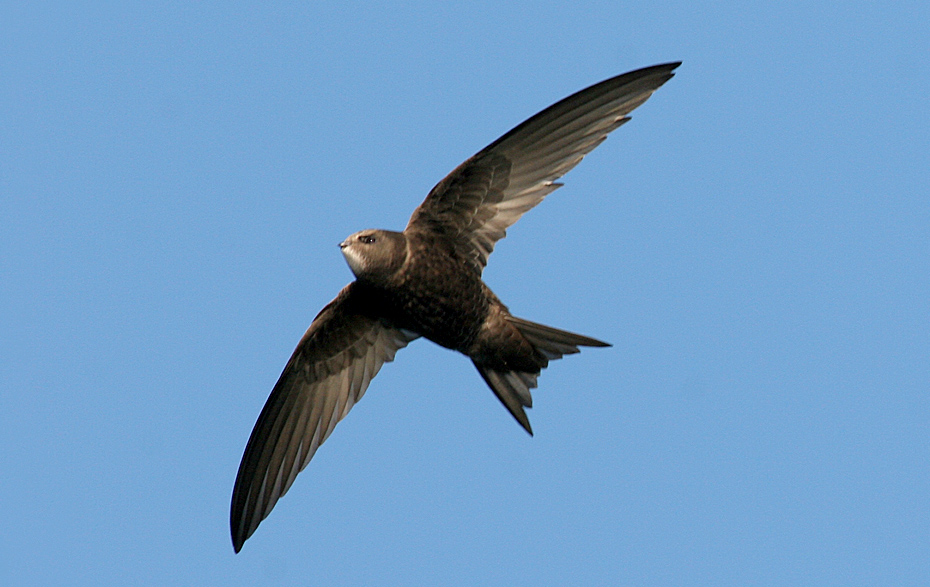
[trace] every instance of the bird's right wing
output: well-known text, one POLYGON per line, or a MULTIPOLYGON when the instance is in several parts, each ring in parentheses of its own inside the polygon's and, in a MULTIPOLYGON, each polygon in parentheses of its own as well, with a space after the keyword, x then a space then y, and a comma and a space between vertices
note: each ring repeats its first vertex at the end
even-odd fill
POLYGON ((469 261, 475 270, 482 272, 497 241, 505 236, 507 228, 561 185, 557 180, 576 165, 614 130, 629 120, 628 114, 643 103, 662 85, 671 78, 678 62, 644 68, 612 78, 577 92, 531 117, 467 160, 436 185, 413 214, 405 231, 427 231, 441 234, 452 239, 460 255, 469 261))
POLYGON ((374 315, 366 291, 353 282, 344 288, 336 298, 319 313, 298 345, 270 395, 255 425, 241 461, 232 497, 230 519, 233 544, 236 553, 270 512, 279 498, 287 492, 299 472, 307 465, 317 449, 365 392, 370 382, 384 363, 393 360, 395 352, 419 336, 415 333, 392 327, 374 315))

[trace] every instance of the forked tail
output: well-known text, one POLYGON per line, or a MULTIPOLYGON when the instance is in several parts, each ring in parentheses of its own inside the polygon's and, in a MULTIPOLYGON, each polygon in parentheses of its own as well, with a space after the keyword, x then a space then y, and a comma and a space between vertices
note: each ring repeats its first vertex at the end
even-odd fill
POLYGON ((533 434, 529 421, 524 409, 532 407, 532 397, 529 389, 537 388, 537 379, 542 368, 546 367, 549 361, 558 359, 565 355, 578 353, 581 346, 596 347, 610 347, 610 344, 594 339, 507 315, 507 319, 533 347, 536 353, 540 368, 533 372, 519 371, 508 371, 493 369, 475 362, 475 366, 491 389, 512 415, 529 434, 533 434))

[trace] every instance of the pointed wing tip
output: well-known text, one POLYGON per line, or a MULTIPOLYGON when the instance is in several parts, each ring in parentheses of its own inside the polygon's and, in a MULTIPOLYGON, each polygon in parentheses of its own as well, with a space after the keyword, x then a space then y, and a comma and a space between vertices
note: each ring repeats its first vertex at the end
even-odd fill
POLYGON ((682 61, 674 61, 660 64, 647 68, 647 69, 662 70, 666 70, 673 75, 674 75, 673 71, 679 67, 682 63, 682 61))
POLYGON ((590 337, 582 337, 586 340, 580 341, 579 346, 591 347, 602 348, 608 348, 613 346, 612 344, 601 340, 590 337))
POLYGON ((675 76, 675 70, 683 63, 680 61, 675 61, 651 66, 632 72, 637 73, 645 77, 657 76, 658 80, 655 86, 654 90, 656 90, 673 77, 675 76))
POLYGON ((237 537, 234 533, 232 536, 232 544, 235 554, 238 554, 241 550, 244 544, 246 538, 242 537, 237 537))
POLYGON ((240 527, 241 525, 241 520, 236 519, 235 514, 231 514, 230 521, 230 532, 233 548, 235 553, 238 554, 241 550, 245 542, 251 534, 243 531, 240 527), (237 532, 236 528, 240 528, 241 530, 237 532))

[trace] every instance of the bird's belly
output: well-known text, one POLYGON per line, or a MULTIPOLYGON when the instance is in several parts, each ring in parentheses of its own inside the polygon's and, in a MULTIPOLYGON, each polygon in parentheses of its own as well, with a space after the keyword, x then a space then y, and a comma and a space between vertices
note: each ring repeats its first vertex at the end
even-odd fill
POLYGON ((420 282, 419 287, 411 289, 405 288, 401 295, 395 297, 396 321, 405 328, 412 330, 440 345, 451 349, 463 351, 468 349, 477 336, 488 312, 488 302, 482 291, 480 280, 476 283, 454 282, 431 283, 425 280, 420 282))

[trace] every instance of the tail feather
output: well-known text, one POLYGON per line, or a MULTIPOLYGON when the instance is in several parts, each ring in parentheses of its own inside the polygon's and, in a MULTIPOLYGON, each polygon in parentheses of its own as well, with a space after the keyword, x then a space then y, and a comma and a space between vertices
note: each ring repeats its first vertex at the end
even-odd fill
POLYGON ((532 436, 533 432, 524 408, 532 407, 532 399, 529 389, 537 387, 536 379, 539 373, 532 373, 513 371, 501 371, 492 369, 473 361, 479 372, 500 401, 523 428, 532 436))
POLYGON ((595 339, 514 317, 508 315, 507 320, 516 327, 525 338, 541 353, 549 360, 560 359, 563 355, 579 353, 579 346, 600 347, 610 347, 610 344, 595 339))
MULTIPOLYGON (((533 432, 524 408, 532 408, 532 397, 529 389, 537 388, 537 380, 541 369, 534 372, 494 369, 473 361, 480 374, 498 398, 520 425, 532 436, 533 432)), ((578 353, 580 346, 599 347, 610 347, 610 344, 591 338, 535 323, 507 315, 507 320, 514 325, 540 356, 542 369, 552 360, 560 359, 563 355, 578 353)))

